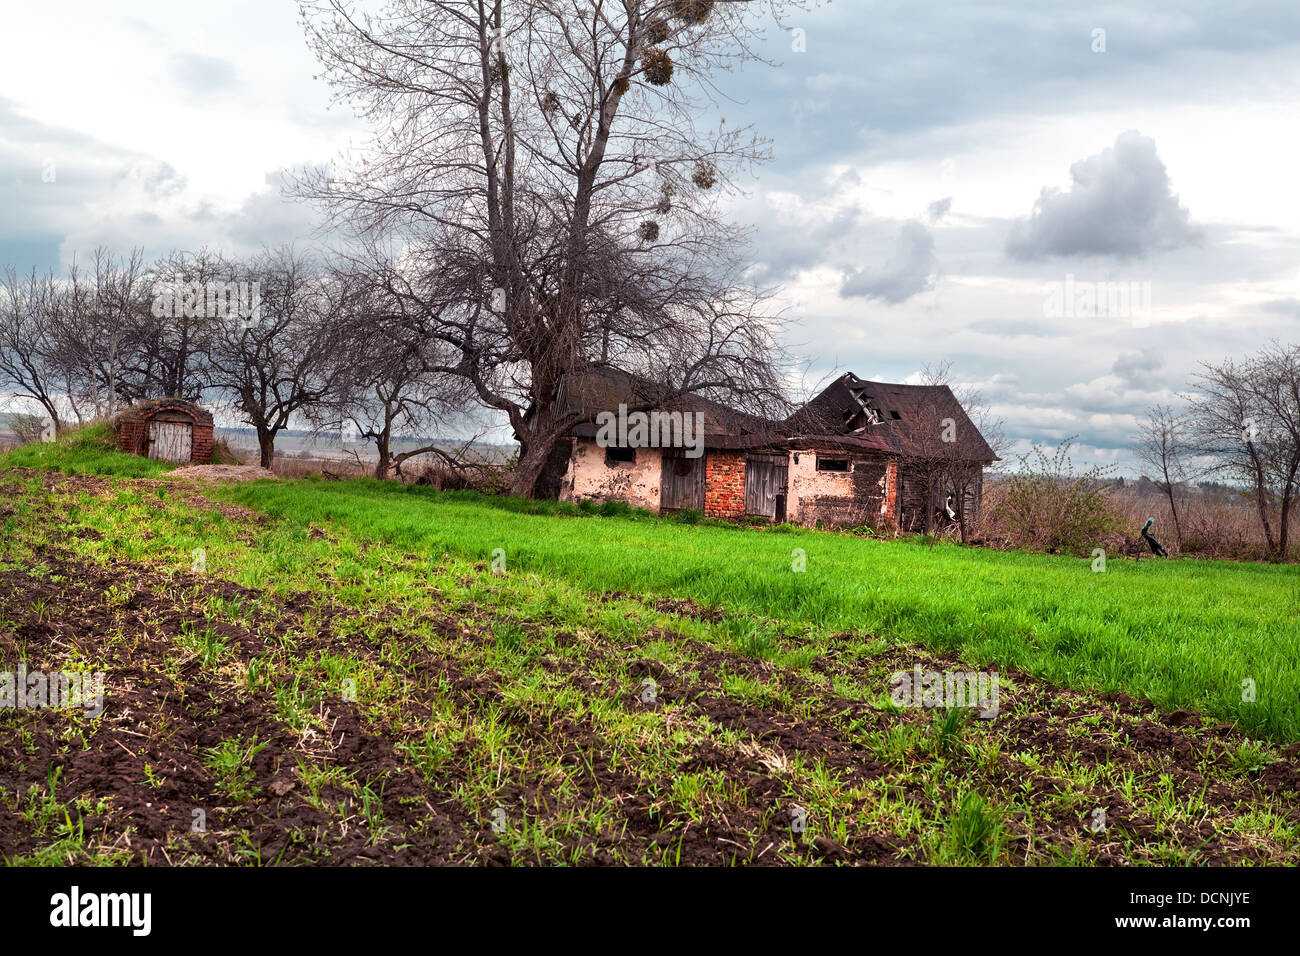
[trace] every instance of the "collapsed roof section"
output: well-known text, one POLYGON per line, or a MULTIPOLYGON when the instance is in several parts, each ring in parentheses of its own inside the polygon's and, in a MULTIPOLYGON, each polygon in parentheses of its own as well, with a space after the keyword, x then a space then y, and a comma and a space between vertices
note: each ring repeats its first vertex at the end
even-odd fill
POLYGON ((998 459, 947 385, 913 385, 865 381, 850 373, 845 373, 785 421, 783 430, 798 444, 835 442, 845 447, 859 447, 904 457, 946 457, 965 461, 990 463, 998 459))

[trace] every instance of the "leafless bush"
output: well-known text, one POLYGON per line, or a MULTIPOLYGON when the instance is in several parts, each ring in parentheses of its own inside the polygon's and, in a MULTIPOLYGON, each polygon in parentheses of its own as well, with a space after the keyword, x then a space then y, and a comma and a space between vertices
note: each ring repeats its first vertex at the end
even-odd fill
POLYGON ((509 489, 510 481, 509 470, 501 466, 484 464, 471 467, 452 468, 446 462, 439 459, 431 459, 413 473, 412 483, 432 487, 438 490, 474 490, 489 494, 501 494, 509 489))
POLYGON ((1020 469, 996 484, 990 482, 980 520, 981 537, 1025 549, 1082 553, 1119 527, 1120 518, 1113 508, 1104 478, 1105 469, 1095 467, 1079 474, 1075 473, 1069 454, 1071 438, 1061 443, 1050 458, 1039 445, 1019 459, 1020 469))
POLYGON ((1161 536, 1159 528, 1172 528, 1172 517, 1167 500, 1163 495, 1119 492, 1112 496, 1112 503, 1127 529, 1133 534, 1149 517, 1156 517, 1156 534, 1170 552, 1207 558, 1233 560, 1267 560, 1269 550, 1253 504, 1246 495, 1216 494, 1195 489, 1177 501, 1182 530, 1182 543, 1161 536))
POLYGON ((42 416, 28 413, 19 413, 11 416, 9 427, 20 445, 30 444, 42 439, 48 420, 42 416))

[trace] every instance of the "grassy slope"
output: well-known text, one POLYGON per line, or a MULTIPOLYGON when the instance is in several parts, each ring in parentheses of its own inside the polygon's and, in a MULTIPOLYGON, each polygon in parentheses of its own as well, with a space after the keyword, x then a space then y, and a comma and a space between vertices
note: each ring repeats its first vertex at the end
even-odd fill
POLYGON ((299 525, 341 523, 372 539, 425 555, 448 553, 490 560, 494 549, 504 549, 507 567, 556 575, 588 589, 667 595, 830 631, 875 632, 942 650, 961 648, 972 663, 1014 666, 1071 688, 1129 692, 1169 708, 1186 707, 1236 721, 1243 730, 1283 739, 1300 738, 1300 580, 1294 567, 1183 560, 1173 562, 1109 560, 1105 573, 1093 573, 1090 560, 863 539, 814 531, 763 531, 670 522, 639 516, 581 518, 524 514, 519 504, 366 481, 333 483, 309 482, 243 485, 224 492, 232 500, 299 525), (807 571, 792 572, 794 548, 806 552, 807 571), (1254 681, 1256 700, 1242 701, 1245 680, 1254 681))
POLYGON ((21 467, 58 470, 70 475, 112 475, 137 478, 158 476, 175 467, 175 464, 123 453, 114 448, 110 425, 102 423, 66 432, 54 442, 29 444, 0 455, 0 468, 21 467))

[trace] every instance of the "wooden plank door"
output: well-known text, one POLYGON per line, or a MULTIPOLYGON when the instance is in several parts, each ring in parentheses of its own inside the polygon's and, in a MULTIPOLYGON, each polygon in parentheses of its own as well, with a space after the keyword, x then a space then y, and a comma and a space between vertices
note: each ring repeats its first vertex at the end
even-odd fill
POLYGON ((747 457, 745 476, 745 494, 744 509, 746 514, 765 516, 777 520, 784 520, 784 514, 778 515, 778 498, 785 497, 788 480, 788 460, 785 455, 763 454, 752 454, 747 457))
POLYGON ((154 421, 150 426, 149 458, 170 461, 190 461, 192 456, 192 426, 186 423, 176 422, 154 421))
POLYGON ((705 497, 705 454, 695 458, 686 457, 681 449, 663 449, 661 483, 661 510, 684 510, 688 509, 703 510, 705 497))

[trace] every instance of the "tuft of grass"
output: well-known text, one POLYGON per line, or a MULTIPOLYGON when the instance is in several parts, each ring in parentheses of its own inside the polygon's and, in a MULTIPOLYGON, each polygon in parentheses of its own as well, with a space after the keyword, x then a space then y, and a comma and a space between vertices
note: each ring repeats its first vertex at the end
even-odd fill
POLYGON ((1266 766, 1279 760, 1266 745, 1261 742, 1247 739, 1240 744, 1230 753, 1230 763, 1231 773, 1235 776, 1246 776, 1257 772, 1266 766))
POLYGON ((956 806, 942 822, 943 836, 935 849, 934 862, 945 864, 997 864, 1004 850, 1005 828, 1002 811, 973 789, 962 796, 956 806))
POLYGON ((946 752, 952 750, 961 739, 962 732, 974 713, 974 709, 962 707, 951 707, 936 714, 932 736, 933 746, 937 752, 946 752))
POLYGON ((176 641, 182 648, 198 658, 203 667, 210 667, 219 662, 226 647, 226 641, 215 633, 211 625, 199 633, 193 621, 182 622, 181 634, 176 641))
POLYGON ((256 734, 246 744, 241 735, 225 740, 206 751, 204 763, 214 774, 217 788, 236 802, 243 802, 253 797, 261 788, 253 786, 254 774, 251 764, 257 754, 267 746, 266 742, 258 743, 256 734))

